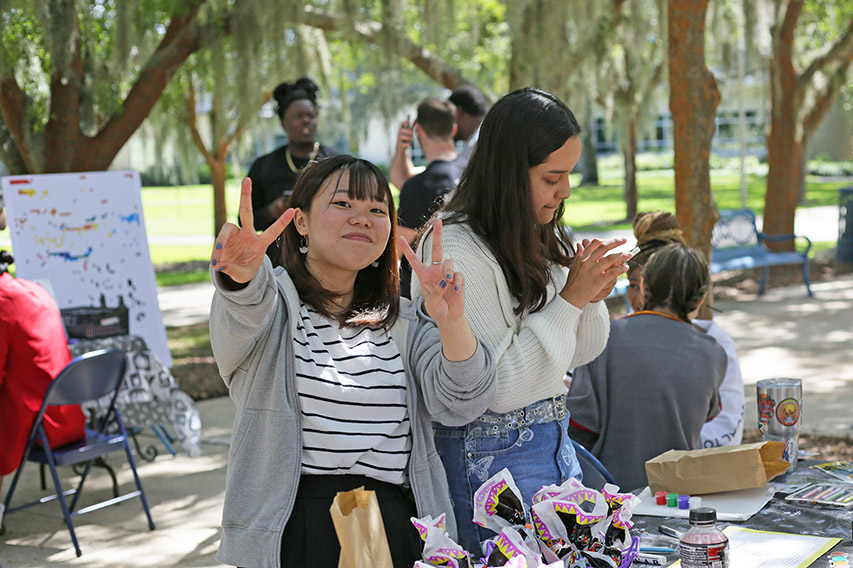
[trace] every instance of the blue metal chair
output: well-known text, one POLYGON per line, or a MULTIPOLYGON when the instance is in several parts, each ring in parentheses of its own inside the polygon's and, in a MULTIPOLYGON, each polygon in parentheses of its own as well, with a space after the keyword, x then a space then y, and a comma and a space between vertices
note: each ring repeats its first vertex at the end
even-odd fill
POLYGON ((71 518, 137 497, 141 499, 150 530, 155 528, 128 441, 128 435, 115 402, 126 371, 127 361, 125 353, 114 348, 86 353, 72 360, 51 383, 46 393, 41 407, 34 421, 21 462, 10 485, 5 501, 7 514, 29 507, 54 500, 58 500, 78 558, 81 552, 71 518), (79 404, 98 399, 109 396, 109 404, 105 415, 98 420, 97 430, 86 429, 85 439, 51 450, 43 425, 43 417, 48 406, 79 404), (95 459, 106 454, 124 450, 134 477, 137 490, 74 511, 84 483, 95 459), (56 494, 11 509, 10 503, 21 473, 27 460, 49 466, 56 494), (75 489, 63 490, 56 467, 85 463, 79 486, 75 489), (66 501, 67 495, 74 495, 69 507, 66 501))
POLYGON ((603 464, 588 450, 578 442, 571 440, 583 474, 583 484, 587 487, 600 491, 606 483, 616 484, 616 482, 603 464))

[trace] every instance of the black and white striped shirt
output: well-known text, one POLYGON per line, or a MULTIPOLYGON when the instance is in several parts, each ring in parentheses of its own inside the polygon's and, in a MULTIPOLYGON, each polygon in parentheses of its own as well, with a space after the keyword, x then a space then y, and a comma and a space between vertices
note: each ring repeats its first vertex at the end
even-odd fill
POLYGON ((294 339, 295 375, 302 416, 303 449, 302 458, 304 474, 347 474, 362 475, 399 485, 407 481, 407 466, 412 447, 406 393, 406 378, 402 357, 396 344, 385 331, 372 328, 340 328, 336 321, 326 318, 305 305, 300 304, 300 319, 294 339))

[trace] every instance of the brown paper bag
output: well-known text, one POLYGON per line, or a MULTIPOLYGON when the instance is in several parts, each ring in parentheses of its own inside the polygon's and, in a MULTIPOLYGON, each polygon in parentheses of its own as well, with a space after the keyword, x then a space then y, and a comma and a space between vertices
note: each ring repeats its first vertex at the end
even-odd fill
POLYGON ((393 568, 389 547, 378 502, 374 491, 369 491, 361 487, 351 491, 337 493, 330 510, 341 549, 339 568, 393 568))
POLYGON ((750 444, 684 451, 680 450, 670 450, 646 462, 645 467, 651 493, 658 491, 675 492, 681 494, 697 495, 744 489, 763 486, 770 480, 786 470, 790 464, 781 458, 786 444, 781 442, 767 441, 750 444))

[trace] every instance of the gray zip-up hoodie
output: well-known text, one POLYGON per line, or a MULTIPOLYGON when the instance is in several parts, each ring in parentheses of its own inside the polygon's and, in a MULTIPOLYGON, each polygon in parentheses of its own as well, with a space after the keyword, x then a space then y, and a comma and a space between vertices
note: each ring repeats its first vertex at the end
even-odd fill
MULTIPOLYGON (((299 295, 284 268, 274 270, 266 257, 258 274, 244 289, 232 292, 223 287, 219 275, 210 273, 216 289, 211 309, 210 338, 219 370, 237 407, 230 450, 222 524, 223 533, 217 559, 226 564, 255 568, 280 567, 281 536, 293 507, 300 478, 302 446, 300 409, 293 376, 294 359, 292 345, 298 318, 299 295)), ((444 468, 434 446, 431 419, 450 425, 462 425, 482 414, 492 402, 496 387, 495 360, 490 350, 480 341, 473 356, 462 362, 450 362, 443 357, 438 329, 419 304, 417 309, 402 299, 401 314, 390 333, 401 350, 406 368, 408 409, 411 425, 412 447, 408 473, 419 516, 447 514, 447 532, 455 539, 456 531, 444 468)))

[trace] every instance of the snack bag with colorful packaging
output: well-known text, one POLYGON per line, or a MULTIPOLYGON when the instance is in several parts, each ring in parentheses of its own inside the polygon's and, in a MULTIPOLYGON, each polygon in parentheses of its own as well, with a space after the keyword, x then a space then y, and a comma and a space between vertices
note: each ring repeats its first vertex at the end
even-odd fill
POLYGON ((514 482, 509 470, 505 468, 498 472, 478 489, 474 496, 474 522, 499 534, 503 528, 515 526, 522 526, 526 524, 526 517, 522 503, 521 494, 514 482))

